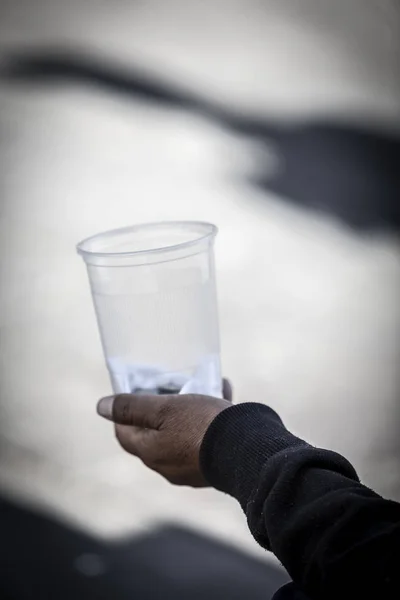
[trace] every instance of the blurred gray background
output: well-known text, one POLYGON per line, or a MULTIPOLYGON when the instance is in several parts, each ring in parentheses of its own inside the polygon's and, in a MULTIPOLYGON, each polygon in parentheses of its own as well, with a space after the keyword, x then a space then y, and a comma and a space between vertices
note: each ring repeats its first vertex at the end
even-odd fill
MULTIPOLYGON (((107 229, 156 219, 200 219, 216 223, 220 229, 216 248, 223 370, 234 381, 236 401, 261 401, 276 408, 290 428, 313 443, 338 450, 353 461, 364 482, 387 496, 400 500, 399 381, 400 335, 400 250, 396 231, 379 227, 364 231, 354 230, 331 212, 306 210, 276 193, 251 184, 251 180, 283 168, 276 144, 265 144, 220 125, 200 112, 114 93, 78 80, 51 84, 3 80, 0 84, 0 278, 1 373, 0 484, 5 495, 45 509, 97 535, 111 537, 147 530, 162 521, 187 525, 268 560, 273 559, 255 545, 237 503, 212 490, 196 491, 172 487, 117 447, 111 427, 95 415, 95 401, 110 391, 83 262, 76 256, 74 246, 83 237, 107 229)), ((59 48, 75 53, 93 56, 101 63, 143 73, 166 86, 176 86, 238 115, 289 123, 311 117, 398 133, 400 121, 399 46, 399 10, 394 1, 240 0, 136 0, 69 0, 0 0, 1 61, 14 52, 59 48)))

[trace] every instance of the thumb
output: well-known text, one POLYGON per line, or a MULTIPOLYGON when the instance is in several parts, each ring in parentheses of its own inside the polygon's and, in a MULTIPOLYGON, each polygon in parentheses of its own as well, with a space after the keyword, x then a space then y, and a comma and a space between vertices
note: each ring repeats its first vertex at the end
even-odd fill
POLYGON ((158 429, 160 422, 159 416, 161 407, 168 401, 169 396, 151 395, 145 395, 117 394, 119 395, 105 397, 100 400, 97 405, 97 411, 99 415, 117 424, 135 426, 150 429, 158 429))

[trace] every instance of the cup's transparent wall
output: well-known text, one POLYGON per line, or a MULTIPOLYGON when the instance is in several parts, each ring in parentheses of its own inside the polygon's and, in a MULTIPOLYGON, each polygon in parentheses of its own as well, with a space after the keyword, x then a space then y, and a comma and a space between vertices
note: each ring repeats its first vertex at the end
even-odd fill
POLYGON ((149 391, 158 393, 179 392, 204 393, 221 397, 221 379, 219 349, 219 335, 213 245, 216 231, 196 239, 200 232, 196 230, 196 223, 147 226, 115 235, 108 254, 103 245, 101 253, 80 251, 85 258, 106 361, 115 393, 145 392, 149 391), (162 244, 165 237, 171 243, 178 242, 161 250, 141 250, 152 238, 162 244), (121 238, 116 245, 117 236, 121 238), (132 247, 139 250, 131 252, 132 247))

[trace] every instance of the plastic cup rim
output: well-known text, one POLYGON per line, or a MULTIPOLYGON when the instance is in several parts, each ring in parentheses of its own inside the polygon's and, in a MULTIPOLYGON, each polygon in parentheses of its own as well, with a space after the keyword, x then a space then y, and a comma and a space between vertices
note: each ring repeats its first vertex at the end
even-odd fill
POLYGON ((146 255, 154 255, 191 247, 209 238, 214 238, 218 232, 217 226, 211 223, 203 221, 182 221, 174 220, 172 221, 162 221, 143 223, 105 231, 96 234, 86 238, 77 244, 76 250, 83 258, 93 256, 105 258, 118 257, 124 257, 146 255), (188 227, 193 226, 204 228, 205 233, 187 241, 175 244, 140 250, 136 250, 120 252, 116 251, 103 251, 89 250, 84 247, 92 242, 106 236, 113 236, 125 233, 132 232, 146 228, 158 227, 163 225, 188 227))

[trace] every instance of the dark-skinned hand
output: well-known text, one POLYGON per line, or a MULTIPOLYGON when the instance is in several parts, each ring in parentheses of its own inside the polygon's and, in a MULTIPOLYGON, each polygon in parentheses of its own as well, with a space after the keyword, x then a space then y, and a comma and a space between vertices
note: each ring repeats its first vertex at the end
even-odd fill
POLYGON ((97 406, 98 414, 114 422, 116 435, 121 446, 129 453, 140 458, 145 465, 161 475, 173 484, 199 487, 208 486, 200 470, 199 457, 200 448, 205 434, 210 424, 220 412, 231 406, 232 392, 229 382, 224 379, 223 386, 224 399, 192 394, 186 395, 141 395, 121 394, 101 399, 97 406))

